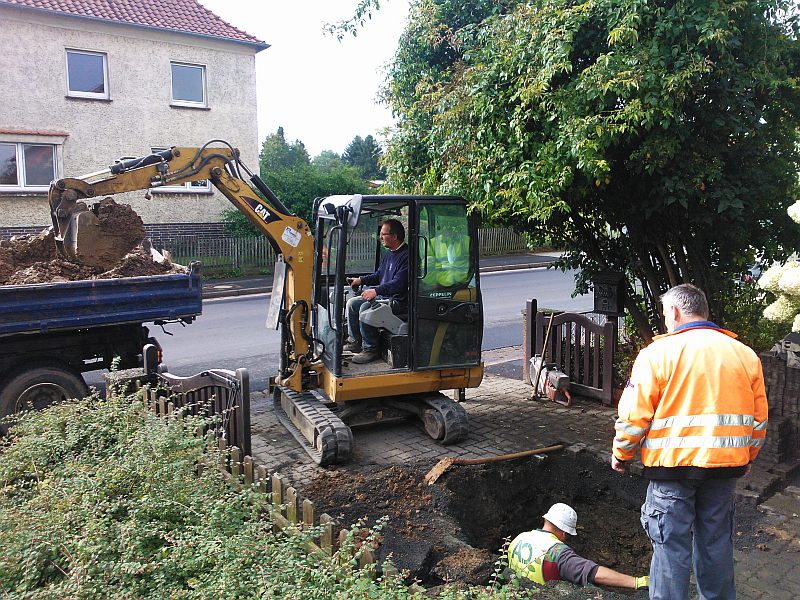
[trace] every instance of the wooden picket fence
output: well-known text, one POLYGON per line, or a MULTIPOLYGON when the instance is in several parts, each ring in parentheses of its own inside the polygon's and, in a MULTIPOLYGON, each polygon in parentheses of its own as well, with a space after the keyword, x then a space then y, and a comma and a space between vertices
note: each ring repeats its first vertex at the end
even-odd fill
MULTIPOLYGON (((241 238, 225 237, 207 237, 195 235, 173 237, 165 248, 171 253, 173 261, 182 264, 189 264, 193 261, 200 261, 203 266, 203 273, 207 276, 229 276, 235 274, 248 275, 265 274, 270 272, 275 261, 275 254, 267 238, 262 236, 241 238)), ((528 243, 525 238, 509 229, 501 228, 485 228, 479 230, 479 246, 481 255, 499 255, 528 250, 528 243)), ((375 238, 371 236, 353 236, 349 243, 353 246, 349 252, 348 263, 364 263, 369 269, 374 264, 376 243, 375 238)))
MULTIPOLYGON (((316 535, 305 543, 308 553, 330 557, 336 556, 340 565, 357 564, 360 569, 376 563, 374 549, 361 540, 361 547, 356 542, 353 529, 341 528, 330 515, 323 513, 318 515, 313 501, 300 497, 296 489, 290 485, 277 473, 270 473, 236 445, 228 445, 232 430, 229 425, 236 422, 239 434, 246 432, 246 438, 238 437, 249 449, 249 394, 246 369, 238 369, 235 374, 235 379, 246 382, 236 397, 239 404, 232 405, 227 401, 231 393, 225 382, 213 381, 213 388, 192 388, 203 383, 209 376, 209 372, 190 378, 175 378, 184 380, 184 390, 175 392, 163 387, 138 386, 141 400, 146 410, 168 419, 182 419, 190 415, 201 415, 209 417, 209 423, 195 431, 196 435, 214 439, 218 452, 218 466, 232 486, 238 489, 250 489, 261 493, 276 529, 287 533, 316 531, 316 535), (208 389, 216 389, 222 398, 213 393, 209 393, 208 389), (246 427, 241 415, 246 415, 246 427)), ((390 561, 383 561, 380 571, 386 577, 397 573, 390 561)), ((233 373, 217 370, 213 373, 219 378, 225 375, 229 380, 233 373)), ((210 465, 201 463, 197 466, 200 472, 210 465)), ((165 383, 164 374, 160 374, 161 384, 165 383)), ((376 567, 374 572, 376 576, 380 573, 376 567)))

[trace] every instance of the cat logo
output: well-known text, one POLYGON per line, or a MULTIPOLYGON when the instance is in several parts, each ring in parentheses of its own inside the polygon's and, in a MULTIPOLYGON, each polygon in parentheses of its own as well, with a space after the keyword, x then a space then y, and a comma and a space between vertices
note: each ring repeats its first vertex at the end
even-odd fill
POLYGON ((258 200, 243 195, 242 198, 259 218, 267 225, 280 220, 280 217, 274 214, 258 200))
POLYGON ((256 205, 254 209, 257 215, 265 222, 269 223, 272 216, 270 212, 261 205, 256 205))

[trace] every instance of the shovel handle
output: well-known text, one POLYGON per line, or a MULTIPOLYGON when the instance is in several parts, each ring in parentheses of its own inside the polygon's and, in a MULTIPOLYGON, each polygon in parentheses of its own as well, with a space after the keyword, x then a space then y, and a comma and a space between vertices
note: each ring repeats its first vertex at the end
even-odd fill
POLYGON ((490 457, 469 459, 458 457, 453 459, 452 464, 463 465, 470 465, 481 464, 526 457, 529 456, 548 453, 560 450, 564 448, 564 444, 559 444, 551 446, 530 450, 514 453, 490 457))

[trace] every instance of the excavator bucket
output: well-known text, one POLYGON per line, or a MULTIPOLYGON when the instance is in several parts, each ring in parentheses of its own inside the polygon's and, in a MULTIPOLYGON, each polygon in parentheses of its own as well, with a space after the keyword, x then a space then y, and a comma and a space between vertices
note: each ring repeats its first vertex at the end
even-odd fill
POLYGON ((62 201, 53 211, 53 220, 56 227, 56 244, 59 251, 68 260, 107 271, 117 265, 122 258, 138 246, 146 236, 141 218, 128 205, 116 204, 112 198, 106 198, 90 207, 83 201, 62 201))

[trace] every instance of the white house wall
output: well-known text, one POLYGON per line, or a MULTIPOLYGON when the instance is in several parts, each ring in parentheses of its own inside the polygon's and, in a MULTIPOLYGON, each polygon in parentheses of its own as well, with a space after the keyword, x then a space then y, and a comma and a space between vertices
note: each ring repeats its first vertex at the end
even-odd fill
MULTIPOLYGON (((0 141, 13 141, 15 131, 66 133, 63 144, 59 176, 73 177, 100 170, 122 156, 137 156, 149 153, 150 147, 199 146, 211 139, 223 139, 241 150, 244 163, 257 173, 256 85, 253 47, 182 34, 3 7, 0 11, 0 120, 0 141), (67 98, 65 48, 107 53, 110 101, 67 98), (205 65, 208 109, 171 107, 171 61, 205 65)), ((152 200, 143 199, 144 191, 119 195, 116 200, 130 203, 146 223, 191 223, 220 221, 221 211, 231 205, 216 189, 212 194, 152 194, 152 200)), ((46 225, 51 223, 45 195, 0 194, 0 226, 15 227, 46 225)))

